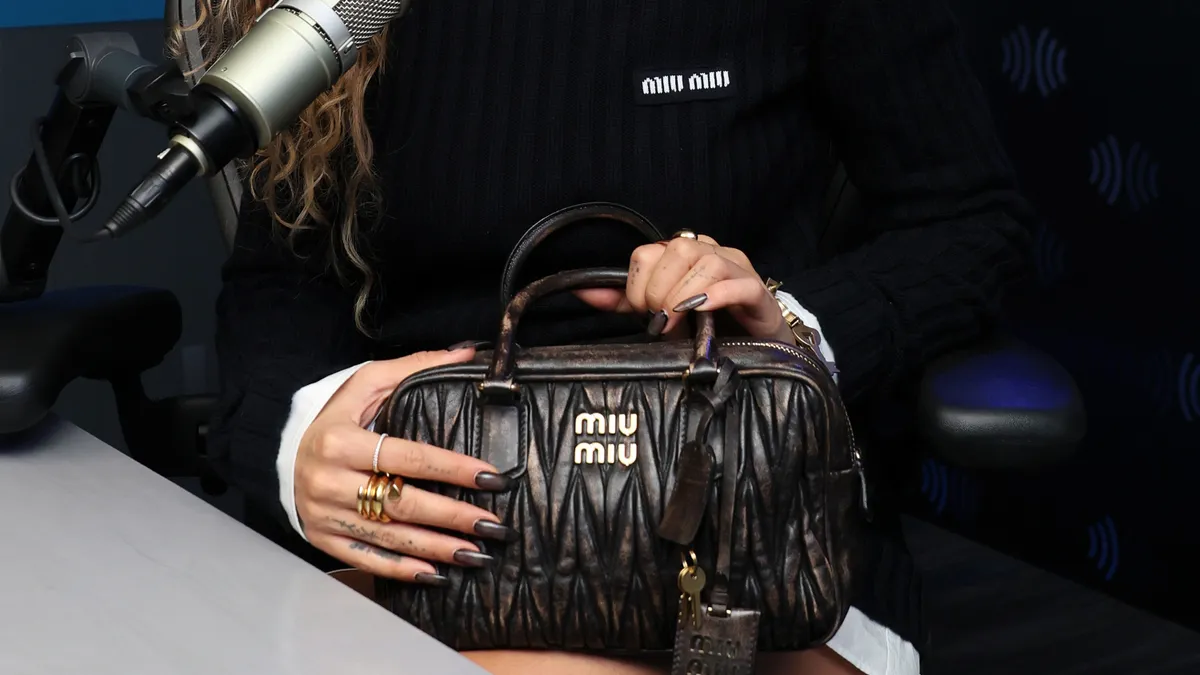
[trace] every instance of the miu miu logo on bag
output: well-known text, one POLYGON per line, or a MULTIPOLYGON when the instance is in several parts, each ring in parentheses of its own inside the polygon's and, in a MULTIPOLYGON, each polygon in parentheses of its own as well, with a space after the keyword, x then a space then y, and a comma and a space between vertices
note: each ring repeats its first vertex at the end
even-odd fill
POLYGON ((636 413, 624 414, 580 413, 575 418, 574 427, 577 443, 574 450, 574 464, 612 464, 619 463, 627 467, 637 461, 637 446, 633 439, 638 427, 638 417, 636 413), (615 443, 604 437, 618 436, 623 438, 615 443))
POLYGON ((749 667, 745 663, 746 656, 740 642, 731 639, 715 638, 700 634, 691 636, 688 646, 688 660, 684 670, 687 675, 748 675, 749 667))

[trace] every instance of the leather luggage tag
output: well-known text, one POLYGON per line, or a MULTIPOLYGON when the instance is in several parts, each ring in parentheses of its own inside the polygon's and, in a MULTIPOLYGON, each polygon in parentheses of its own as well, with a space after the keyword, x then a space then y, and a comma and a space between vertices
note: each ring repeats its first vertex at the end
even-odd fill
POLYGON ((662 517, 658 527, 658 534, 663 538, 684 546, 689 546, 694 539, 706 511, 713 478, 713 457, 711 449, 694 441, 689 441, 680 450, 672 481, 669 486, 662 517))
POLYGON ((760 612, 755 610, 730 609, 727 616, 713 615, 705 611, 697 628, 686 616, 678 622, 674 648, 671 675, 751 675, 754 671, 756 657, 760 612))

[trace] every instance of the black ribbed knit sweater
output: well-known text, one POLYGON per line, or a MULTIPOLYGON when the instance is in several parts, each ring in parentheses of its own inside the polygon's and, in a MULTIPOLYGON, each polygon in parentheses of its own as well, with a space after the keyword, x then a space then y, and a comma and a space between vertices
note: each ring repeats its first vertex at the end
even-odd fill
MULTIPOLYGON (((355 332, 352 295, 327 269, 328 236, 315 232, 298 241, 298 256, 271 229, 262 209, 249 203, 223 278, 218 339, 224 402, 211 437, 211 451, 249 494, 278 511, 274 458, 293 392, 308 383, 362 360, 495 336, 499 316, 498 283, 506 256, 523 231, 542 216, 568 205, 597 199, 625 204, 647 215, 667 232, 687 227, 744 250, 763 276, 775 276, 817 317, 838 358, 843 389, 849 399, 904 377, 941 352, 982 335, 994 313, 1000 291, 1022 267, 1029 218, 991 124, 984 97, 958 46, 956 28, 941 0, 520 0, 420 0, 394 27, 386 67, 369 90, 369 117, 384 194, 384 218, 363 242, 382 278, 371 316, 384 337, 370 341, 355 332), (872 206, 870 221, 854 240, 862 246, 827 260, 818 255, 821 203, 834 166, 834 151, 872 206), (690 91, 691 75, 714 73, 706 90, 690 91)), ((637 241, 611 230, 586 229, 556 237, 540 260, 542 270, 624 262, 637 241)), ((521 344, 588 339, 612 329, 561 302, 523 330, 521 344)))

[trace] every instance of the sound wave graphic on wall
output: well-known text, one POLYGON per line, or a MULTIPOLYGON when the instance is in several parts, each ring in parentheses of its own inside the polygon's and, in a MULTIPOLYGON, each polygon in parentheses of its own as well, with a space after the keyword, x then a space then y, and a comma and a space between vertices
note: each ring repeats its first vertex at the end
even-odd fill
POLYGON ((1159 163, 1153 161, 1140 143, 1134 142, 1127 152, 1123 152, 1115 136, 1110 135, 1090 150, 1091 172, 1088 180, 1111 207, 1124 195, 1132 211, 1138 211, 1159 197, 1158 186, 1159 163))
POLYGON ((1200 419, 1200 366, 1194 354, 1189 353, 1184 356, 1178 372, 1176 381, 1178 398, 1180 409, 1184 419, 1189 423, 1200 419))
POLYGON ((1087 528, 1089 543, 1087 558, 1092 561, 1096 568, 1103 576, 1106 581, 1111 581, 1119 568, 1120 554, 1120 545, 1115 523, 1111 517, 1106 516, 1087 528))
POLYGON ((1067 275, 1066 247, 1058 234, 1044 224, 1039 224, 1035 232, 1033 253, 1038 279, 1043 287, 1051 287, 1063 280, 1067 275))
POLYGON ((1113 380, 1134 392, 1135 400, 1131 403, 1139 412, 1143 410, 1157 419, 1170 416, 1188 423, 1200 421, 1200 360, 1195 353, 1188 353, 1178 356, 1166 348, 1152 349, 1134 349, 1138 356, 1133 358, 1115 360, 1105 357, 1105 364, 1111 364, 1113 380))
MULTIPOLYGON (((1146 361, 1140 374, 1140 379, 1149 406, 1154 415, 1159 418, 1172 411, 1174 400, 1173 392, 1178 374, 1171 354, 1165 349, 1153 350, 1146 355, 1146 361)), ((1186 364, 1182 367, 1186 370, 1186 364)))
POLYGON ((1067 79, 1065 68, 1066 49, 1060 46, 1057 40, 1051 37, 1049 28, 1042 28, 1035 41, 1031 39, 1029 29, 1022 24, 1001 39, 1002 55, 1001 70, 1016 87, 1018 92, 1025 93, 1032 79, 1044 99, 1064 85, 1067 79))
POLYGON ((980 507, 980 487, 973 478, 962 470, 949 467, 942 463, 932 459, 925 459, 922 463, 921 493, 938 516, 946 515, 961 523, 968 523, 974 520, 980 507))

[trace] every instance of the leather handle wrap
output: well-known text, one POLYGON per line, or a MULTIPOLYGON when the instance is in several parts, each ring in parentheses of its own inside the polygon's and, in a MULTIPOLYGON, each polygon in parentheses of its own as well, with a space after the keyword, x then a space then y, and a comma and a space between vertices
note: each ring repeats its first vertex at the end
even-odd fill
MULTIPOLYGON (((627 282, 627 270, 619 268, 589 268, 562 272, 545 277, 528 285, 515 295, 507 307, 502 319, 500 330, 493 352, 493 359, 485 379, 479 386, 481 394, 487 397, 511 398, 516 392, 513 380, 516 348, 516 330, 523 313, 537 300, 552 294, 580 288, 624 288, 627 282)), ((710 312, 696 312, 695 354, 689 374, 703 374, 712 361, 714 345, 714 321, 710 312)))
POLYGON ((590 220, 606 220, 627 225, 641 232, 650 242, 659 241, 665 238, 655 225, 639 213, 621 205, 607 202, 591 202, 565 208, 547 216, 527 230, 511 252, 503 274, 501 288, 501 303, 506 306, 512 301, 518 276, 533 250, 550 235, 573 223, 590 220))

